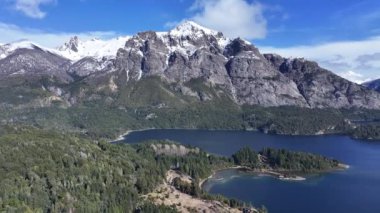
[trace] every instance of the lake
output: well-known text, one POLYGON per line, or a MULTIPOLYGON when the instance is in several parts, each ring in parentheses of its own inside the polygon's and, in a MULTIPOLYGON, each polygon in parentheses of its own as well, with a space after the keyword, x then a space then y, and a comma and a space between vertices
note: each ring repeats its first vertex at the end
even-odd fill
POLYGON ((273 177, 252 175, 231 170, 220 171, 216 176, 205 183, 204 189, 211 193, 221 194, 248 202, 259 207, 264 204, 271 213, 286 212, 306 212, 310 213, 331 212, 371 212, 376 213, 380 212, 380 143, 355 140, 345 136, 334 135, 324 136, 294 136, 270 135, 257 132, 237 131, 178 130, 148 130, 132 132, 126 136, 125 143, 137 143, 151 139, 169 139, 185 144, 199 147, 205 151, 219 155, 230 156, 239 149, 246 146, 259 150, 265 147, 282 148, 297 151, 304 151, 331 157, 351 166, 349 170, 331 172, 320 175, 309 176, 306 181, 291 182, 279 180, 273 177))

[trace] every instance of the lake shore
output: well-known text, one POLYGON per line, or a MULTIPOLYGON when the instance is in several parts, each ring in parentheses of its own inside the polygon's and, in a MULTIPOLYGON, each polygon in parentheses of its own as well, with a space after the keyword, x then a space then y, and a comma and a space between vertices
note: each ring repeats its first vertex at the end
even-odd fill
POLYGON ((110 143, 119 142, 125 139, 125 137, 132 133, 136 132, 140 132, 152 130, 190 130, 194 131, 198 130, 211 131, 235 131, 254 132, 258 132, 258 130, 252 129, 207 129, 189 128, 142 128, 144 129, 128 130, 121 134, 115 139, 109 141, 110 143))
POLYGON ((354 139, 360 140, 377 141, 379 140, 373 139, 373 140, 366 138, 357 138, 353 137, 348 134, 340 133, 327 133, 325 132, 321 133, 321 131, 313 134, 304 134, 292 133, 288 134, 282 133, 270 133, 265 131, 261 131, 258 129, 253 129, 249 128, 243 129, 245 128, 239 129, 217 129, 209 128, 211 129, 187 128, 155 128, 151 127, 153 128, 145 128, 132 130, 128 130, 121 134, 115 139, 113 139, 109 140, 110 143, 119 142, 125 139, 126 136, 134 132, 138 132, 152 130, 195 130, 216 131, 237 131, 256 132, 260 132, 266 134, 272 135, 297 136, 326 136, 331 135, 344 136, 348 136, 354 139))
MULTIPOLYGON (((257 175, 265 175, 277 178, 277 179, 287 181, 304 181, 307 179, 304 177, 299 175, 295 175, 293 172, 289 171, 282 171, 267 169, 253 169, 243 166, 233 166, 231 167, 225 168, 213 171, 213 173, 208 177, 204 179, 201 179, 199 183, 200 188, 202 188, 202 185, 208 180, 213 178, 216 173, 225 170, 234 169, 242 171, 247 173, 251 173, 257 175)), ((145 128, 147 129, 129 130, 128 130, 122 134, 115 140, 111 141, 111 143, 122 141, 124 138, 130 134, 135 132, 139 132, 151 130, 159 130, 155 128, 145 128)), ((314 173, 322 173, 331 171, 336 170, 343 170, 351 168, 350 167, 350 166, 345 164, 339 163, 337 167, 330 170, 318 171, 314 173)), ((166 130, 196 130, 198 129, 184 128, 172 128, 168 129, 163 129, 166 130)), ((206 130, 209 131, 220 131, 216 129, 214 130, 206 130)), ((244 131, 256 131, 254 130, 241 130, 244 131)), ((233 131, 237 131, 235 130, 230 130, 233 131)))
MULTIPOLYGON (((202 189, 202 185, 208 180, 213 178, 216 173, 225 170, 234 169, 242 171, 247 173, 251 173, 257 175, 265 175, 277 178, 277 179, 287 181, 304 181, 307 179, 304 177, 299 175, 295 175, 292 171, 282 171, 267 169, 253 169, 243 166, 234 166, 226 168, 225 168, 213 171, 213 173, 208 177, 200 180, 199 185, 202 189)), ((127 136, 132 133, 137 132, 139 132, 151 130, 159 130, 155 128, 146 128, 144 129, 132 130, 128 130, 122 134, 115 140, 111 141, 111 143, 122 141, 127 136)), ((314 173, 322 173, 331 171, 336 170, 343 170, 351 168, 350 167, 350 166, 345 164, 339 163, 337 167, 329 170, 318 171, 314 173)), ((198 129, 186 128, 171 128, 167 129, 163 129, 166 130, 196 130, 198 129)), ((214 130, 206 130, 209 131, 220 131, 216 129, 214 130)), ((244 131, 256 131, 254 130, 241 130, 244 131)), ((237 131, 235 130, 230 130, 233 131, 237 131)))
POLYGON ((277 178, 280 180, 295 181, 302 181, 306 180, 306 178, 301 176, 293 175, 288 175, 284 173, 279 173, 281 172, 265 169, 252 169, 248 167, 242 166, 233 166, 231 167, 225 168, 213 171, 212 175, 206 178, 200 180, 199 185, 202 189, 205 183, 209 180, 213 178, 219 172, 227 170, 237 170, 248 174, 259 175, 265 175, 277 178))
MULTIPOLYGON (((242 166, 234 166, 230 167, 216 170, 208 177, 200 180, 199 185, 200 188, 203 188, 203 185, 209 180, 213 178, 219 172, 227 170, 237 170, 248 174, 257 175, 262 175, 269 176, 285 181, 303 181, 307 180, 307 178, 303 176, 291 174, 293 172, 287 171, 279 171, 267 169, 252 169, 248 167, 242 166)), ((346 164, 340 163, 339 163, 337 167, 330 170, 325 170, 317 172, 315 173, 322 173, 337 170, 345 170, 350 168, 350 166, 346 164)))
MULTIPOLYGON (((359 210, 363 208, 357 201, 368 202, 372 205, 365 210, 371 210, 371 207, 379 207, 374 195, 378 190, 378 182, 374 178, 375 186, 367 179, 378 174, 379 165, 373 161, 378 158, 379 144, 369 143, 354 140, 342 135, 307 137, 293 137, 264 134, 260 132, 255 133, 240 131, 209 133, 203 130, 197 131, 161 131, 157 129, 144 132, 129 133, 125 140, 129 143, 134 144, 146 138, 154 138, 163 139, 167 137, 179 142, 202 148, 202 150, 219 155, 229 157, 239 148, 248 146, 258 150, 269 147, 317 154, 341 161, 349 166, 340 165, 338 169, 335 163, 334 170, 313 173, 309 175, 298 174, 308 179, 304 181, 282 181, 277 178, 264 175, 252 175, 231 171, 225 171, 217 174, 202 187, 206 191, 211 194, 220 194, 253 203, 259 206, 263 204, 270 210, 281 212, 281 208, 292 211, 301 209, 304 213, 312 206, 320 212, 327 212, 332 209, 318 204, 313 197, 329 201, 329 196, 336 196, 336 210, 351 210, 345 206, 348 201, 354 210, 359 210), (363 186, 368 188, 369 195, 360 194, 350 195, 351 187, 359 192, 363 186), (302 204, 295 206, 291 203, 296 200, 302 204), (350 184, 353 180, 358 180, 357 184, 350 184), (255 194, 250 190, 255 188, 255 194), (285 194, 290 196, 282 196, 278 194, 285 194), (334 190, 329 187, 333 184, 334 190)), ((209 170, 209 174, 202 176, 202 179, 209 178, 213 170, 209 170)))
MULTIPOLYGON (((260 129, 212 129, 208 129, 190 128, 141 128, 143 129, 127 130, 121 134, 115 139, 113 139, 108 142, 112 143, 119 142, 125 139, 125 137, 132 133, 137 132, 139 132, 151 130, 193 130, 216 131, 235 131, 254 132, 261 132, 265 134, 274 135, 296 136, 318 136, 331 135, 335 135, 333 134, 328 134, 330 133, 322 134, 304 134, 306 135, 300 134, 294 134, 270 133, 263 131, 258 130, 260 129)), ((340 134, 335 134, 338 135, 340 134)))
POLYGON ((156 128, 147 128, 143 129, 133 130, 128 130, 124 132, 125 133, 119 135, 116 139, 111 140, 110 143, 120 142, 121 141, 125 139, 125 137, 134 132, 140 132, 149 130, 153 130, 156 128))

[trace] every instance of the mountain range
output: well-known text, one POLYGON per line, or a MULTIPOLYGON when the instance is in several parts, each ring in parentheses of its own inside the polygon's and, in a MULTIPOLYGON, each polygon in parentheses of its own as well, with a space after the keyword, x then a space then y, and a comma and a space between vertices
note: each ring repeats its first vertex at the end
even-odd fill
POLYGON ((132 36, 126 36, 108 40, 94 39, 83 41, 76 37, 56 49, 47 48, 29 41, 22 41, 0 45, 0 92, 3 97, 0 101, 1 107, 41 107, 56 104, 66 107, 80 104, 87 101, 99 100, 121 105, 129 104, 142 96, 158 96, 150 98, 151 102, 142 104, 155 104, 168 107, 175 102, 168 101, 177 98, 179 103, 185 103, 187 98, 203 102, 223 97, 238 105, 257 105, 266 107, 281 106, 295 106, 309 108, 357 108, 380 109, 380 95, 378 86, 373 90, 373 84, 359 85, 349 81, 321 67, 315 62, 300 58, 285 58, 275 54, 263 54, 251 43, 241 38, 229 39, 220 32, 206 28, 191 21, 185 21, 168 32, 145 31, 132 36), (144 85, 145 89, 136 90, 139 86, 144 85), (153 83, 157 85, 150 89, 153 83), (160 90, 159 95, 156 90, 160 90))

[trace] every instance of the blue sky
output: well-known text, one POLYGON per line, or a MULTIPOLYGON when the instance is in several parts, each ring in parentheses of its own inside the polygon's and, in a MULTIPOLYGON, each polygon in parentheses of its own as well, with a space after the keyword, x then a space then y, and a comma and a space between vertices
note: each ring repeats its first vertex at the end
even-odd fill
POLYGON ((0 0, 0 42, 5 43, 21 39, 29 39, 50 47, 56 46, 66 40, 71 36, 77 34, 84 39, 95 37, 107 38, 122 35, 131 35, 137 32, 148 30, 165 31, 186 19, 191 19, 207 27, 222 31, 229 37, 235 37, 239 36, 251 41, 264 52, 276 52, 288 57, 304 57, 317 61, 325 67, 345 77, 358 82, 380 77, 380 0, 263 0, 259 1, 245 0, 0 0))

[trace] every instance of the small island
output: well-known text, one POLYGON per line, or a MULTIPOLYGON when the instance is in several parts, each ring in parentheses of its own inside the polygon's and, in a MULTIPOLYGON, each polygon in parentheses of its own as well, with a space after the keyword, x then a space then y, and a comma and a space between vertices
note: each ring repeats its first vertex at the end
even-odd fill
POLYGON ((232 156, 235 165, 239 166, 238 169, 248 172, 260 173, 274 176, 282 180, 292 180, 294 181, 307 180, 300 175, 325 172, 338 169, 345 169, 350 166, 345 165, 334 159, 330 159, 323 156, 309 153, 292 151, 281 149, 266 148, 259 152, 257 152, 248 147, 244 147, 232 156))

